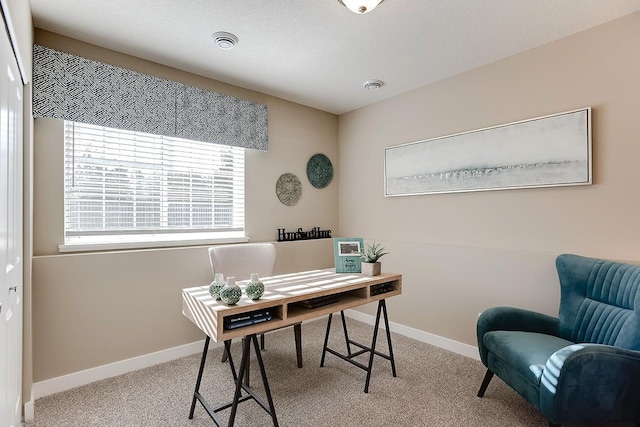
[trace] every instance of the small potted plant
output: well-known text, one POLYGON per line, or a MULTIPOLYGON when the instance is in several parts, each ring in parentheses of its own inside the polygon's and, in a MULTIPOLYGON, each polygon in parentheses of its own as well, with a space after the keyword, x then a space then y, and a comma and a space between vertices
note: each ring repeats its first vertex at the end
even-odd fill
POLYGON ((363 274, 370 276, 375 276, 380 275, 381 271, 381 264, 378 260, 389 252, 385 252, 385 248, 375 242, 374 241, 371 245, 367 245, 364 251, 360 254, 361 264, 361 270, 363 274))

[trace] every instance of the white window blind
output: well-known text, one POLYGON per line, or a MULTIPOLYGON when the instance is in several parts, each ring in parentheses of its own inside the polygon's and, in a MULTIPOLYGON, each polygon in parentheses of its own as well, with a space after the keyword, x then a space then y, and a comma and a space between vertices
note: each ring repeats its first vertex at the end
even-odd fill
POLYGON ((109 236, 118 236, 118 241, 139 241, 141 235, 152 240, 176 233, 188 234, 244 232, 244 148, 174 138, 65 121, 65 243, 69 244, 80 240, 85 243, 110 241, 109 236))

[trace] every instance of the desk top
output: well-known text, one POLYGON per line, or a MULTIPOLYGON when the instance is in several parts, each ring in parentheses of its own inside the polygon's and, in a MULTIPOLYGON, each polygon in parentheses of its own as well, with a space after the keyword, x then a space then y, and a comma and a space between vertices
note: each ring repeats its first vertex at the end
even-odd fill
POLYGON ((319 317, 335 312, 401 294, 401 287, 402 278, 400 274, 386 273, 376 276, 369 276, 353 273, 335 273, 334 269, 308 271, 261 278, 265 286, 264 295, 258 300, 251 300, 244 295, 236 305, 227 305, 212 298, 208 292, 209 285, 186 288, 182 290, 183 314, 211 338, 217 342, 256 333, 260 333, 319 317), (262 309, 268 309, 272 316, 269 321, 229 330, 224 328, 224 318, 262 309), (312 308, 305 306, 304 302, 313 298, 324 297, 331 295, 338 297, 336 302, 312 308))

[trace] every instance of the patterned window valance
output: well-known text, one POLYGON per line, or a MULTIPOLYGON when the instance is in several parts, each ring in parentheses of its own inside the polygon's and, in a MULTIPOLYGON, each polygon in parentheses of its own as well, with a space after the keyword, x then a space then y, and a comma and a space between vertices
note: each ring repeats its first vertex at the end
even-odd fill
POLYGON ((181 84, 69 54, 34 44, 33 85, 33 116, 55 118, 117 128, 268 151, 267 113, 266 105, 181 84))

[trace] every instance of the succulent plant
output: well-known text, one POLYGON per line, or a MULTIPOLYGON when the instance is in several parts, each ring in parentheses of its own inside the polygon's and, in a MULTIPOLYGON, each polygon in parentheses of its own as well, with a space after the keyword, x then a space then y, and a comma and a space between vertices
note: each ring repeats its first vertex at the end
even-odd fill
POLYGON ((385 252, 385 248, 375 242, 374 241, 371 245, 367 245, 364 251, 360 255, 361 261, 368 263, 373 263, 377 262, 380 258, 389 252, 385 252))

